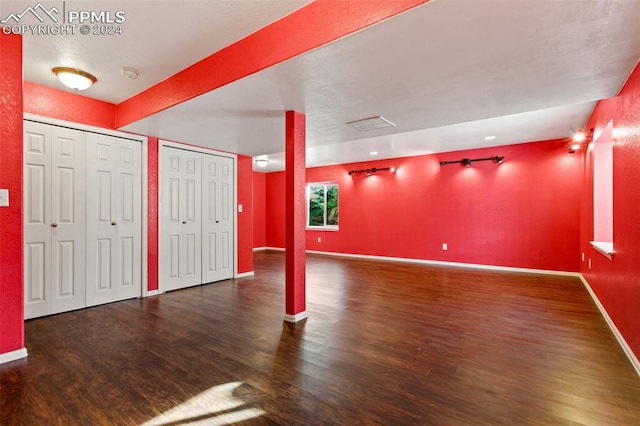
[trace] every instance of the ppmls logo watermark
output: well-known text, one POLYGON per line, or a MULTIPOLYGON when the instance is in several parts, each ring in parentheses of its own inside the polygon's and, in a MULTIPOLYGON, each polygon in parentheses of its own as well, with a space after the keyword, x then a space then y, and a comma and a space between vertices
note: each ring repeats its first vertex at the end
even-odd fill
POLYGON ((48 8, 39 2, 34 6, 28 6, 23 11, 11 13, 0 21, 3 34, 38 35, 119 35, 123 33, 123 25, 126 21, 126 12, 122 10, 113 11, 105 10, 85 10, 67 9, 67 2, 62 2, 48 8))

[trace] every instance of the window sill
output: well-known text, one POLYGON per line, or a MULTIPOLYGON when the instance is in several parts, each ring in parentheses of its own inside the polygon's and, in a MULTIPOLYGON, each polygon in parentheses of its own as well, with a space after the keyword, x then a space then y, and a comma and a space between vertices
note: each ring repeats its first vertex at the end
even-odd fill
POLYGON ((603 242, 591 241, 590 243, 594 248, 605 256, 610 259, 612 259, 614 252, 613 242, 603 242))
POLYGON ((333 231, 331 232, 339 231, 339 227, 319 227, 307 226, 306 229, 308 231, 333 231))

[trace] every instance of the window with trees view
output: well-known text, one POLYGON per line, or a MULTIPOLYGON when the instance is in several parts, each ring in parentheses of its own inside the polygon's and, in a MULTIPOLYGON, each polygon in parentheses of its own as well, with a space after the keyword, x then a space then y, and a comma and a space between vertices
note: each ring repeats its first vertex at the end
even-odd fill
POLYGON ((311 228, 317 228, 338 229, 338 183, 312 183, 307 185, 307 226, 311 228))

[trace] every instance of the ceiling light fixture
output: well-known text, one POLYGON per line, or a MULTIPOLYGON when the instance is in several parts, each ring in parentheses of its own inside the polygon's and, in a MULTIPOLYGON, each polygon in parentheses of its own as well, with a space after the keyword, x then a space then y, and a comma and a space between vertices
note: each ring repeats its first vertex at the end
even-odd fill
POLYGON ((97 82, 97 78, 91 74, 78 69, 67 67, 56 67, 52 69, 52 71, 64 85, 73 90, 83 90, 87 89, 97 82))
POLYGON ((496 138, 496 136, 494 135, 489 135, 491 136, 487 136, 483 139, 487 141, 491 140, 495 140, 496 138))
POLYGON ((576 142, 581 142, 585 141, 586 137, 585 133, 583 132, 576 132, 573 136, 573 141, 576 142))
POLYGON ((378 152, 376 151, 371 151, 369 154, 372 156, 378 155, 378 152))
POLYGON ((262 168, 266 167, 269 163, 269 160, 265 158, 258 158, 254 160, 257 166, 262 168))

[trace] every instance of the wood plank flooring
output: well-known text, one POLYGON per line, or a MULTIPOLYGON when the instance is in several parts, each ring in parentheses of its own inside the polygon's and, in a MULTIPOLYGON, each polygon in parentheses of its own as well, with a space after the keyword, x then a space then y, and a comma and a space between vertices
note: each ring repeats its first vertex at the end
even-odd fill
POLYGON ((365 425, 640 425, 640 380, 580 281, 574 278, 500 272, 308 255, 307 280, 308 320, 292 325, 284 323, 284 255, 280 252, 256 252, 254 276, 27 321, 25 334, 29 358, 0 366, 0 425, 180 425, 184 424, 365 425))

